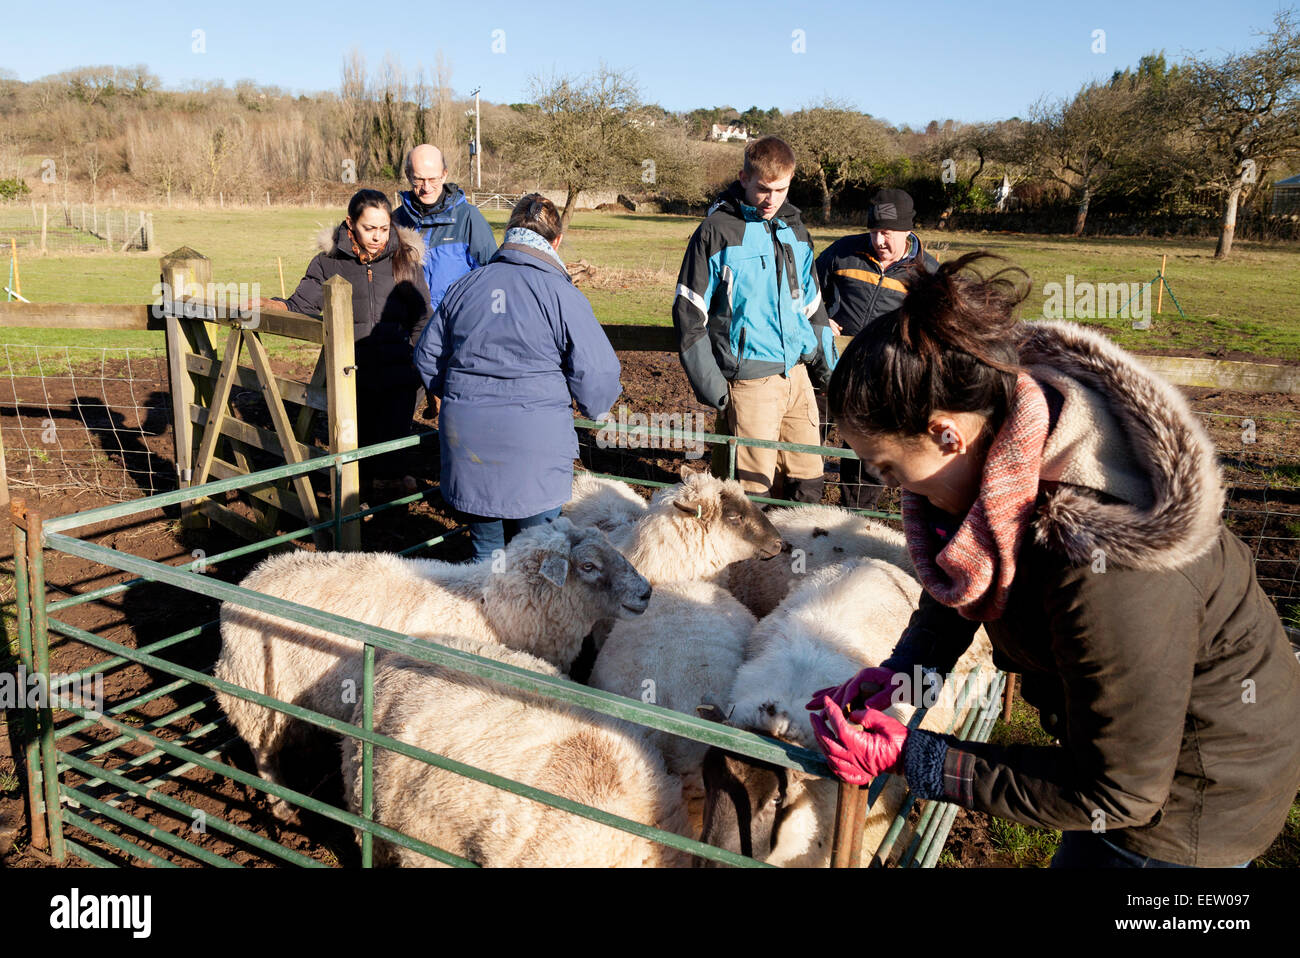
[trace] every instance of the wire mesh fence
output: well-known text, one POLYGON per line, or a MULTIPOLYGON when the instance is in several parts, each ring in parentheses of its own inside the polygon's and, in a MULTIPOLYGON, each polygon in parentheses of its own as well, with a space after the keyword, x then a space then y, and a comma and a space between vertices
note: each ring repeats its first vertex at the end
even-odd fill
POLYGON ((97 204, 83 203, 48 204, 33 202, 26 204, 0 204, 0 247, 4 252, 14 248, 21 252, 124 252, 151 249, 153 230, 151 215, 143 211, 117 208, 100 208, 97 204))
POLYGON ((1227 489, 1225 522, 1252 550, 1261 587, 1273 599, 1283 617, 1291 625, 1300 625, 1300 410, 1300 403, 1290 397, 1274 405, 1261 404, 1260 397, 1245 396, 1230 400, 1217 397, 1193 403, 1215 442, 1227 489))
POLYGON ((88 490, 110 499, 124 500, 172 489, 176 484, 171 452, 171 407, 165 351, 160 347, 107 348, 0 344, 0 421, 9 486, 37 486, 44 490, 88 490))

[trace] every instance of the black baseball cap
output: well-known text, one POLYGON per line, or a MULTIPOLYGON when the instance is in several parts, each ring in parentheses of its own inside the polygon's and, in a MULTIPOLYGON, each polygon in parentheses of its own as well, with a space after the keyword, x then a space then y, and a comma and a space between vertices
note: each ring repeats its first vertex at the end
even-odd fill
POLYGON ((871 197, 868 208, 868 229, 904 230, 909 231, 913 229, 914 215, 913 200, 906 191, 898 189, 880 189, 871 197))

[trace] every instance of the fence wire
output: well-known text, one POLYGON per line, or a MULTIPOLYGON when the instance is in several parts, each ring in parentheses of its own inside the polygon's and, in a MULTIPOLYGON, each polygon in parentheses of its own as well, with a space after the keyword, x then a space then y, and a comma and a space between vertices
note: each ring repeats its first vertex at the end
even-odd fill
POLYGON ((0 374, 0 421, 9 485, 35 486, 45 490, 88 490, 110 499, 127 500, 177 487, 171 452, 171 407, 165 351, 162 347, 110 348, 0 344, 4 362, 0 374))
POLYGON ((47 204, 32 203, 27 205, 16 204, 0 206, 0 253, 5 254, 7 276, 8 251, 15 246, 20 253, 49 252, 109 252, 116 253, 150 249, 152 226, 149 214, 140 211, 117 208, 103 208, 87 203, 47 204))

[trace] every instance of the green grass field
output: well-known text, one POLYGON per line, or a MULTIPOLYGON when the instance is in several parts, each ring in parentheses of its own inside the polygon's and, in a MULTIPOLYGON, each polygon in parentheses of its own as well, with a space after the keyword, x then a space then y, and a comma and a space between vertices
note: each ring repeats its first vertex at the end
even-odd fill
MULTIPOLYGON (((922 233, 922 239, 939 248, 940 260, 981 248, 1005 257, 1029 272, 1033 288, 1022 313, 1027 319, 1042 316, 1046 284, 1084 283, 1144 283, 1157 274, 1162 254, 1169 257, 1167 276, 1188 318, 1180 318, 1168 295, 1151 331, 1133 331, 1127 318, 1083 320, 1112 330, 1120 344, 1133 350, 1174 348, 1191 355, 1227 350, 1290 360, 1300 360, 1300 247, 1239 242, 1227 263, 1213 260, 1213 240, 1100 239, 1008 234, 922 233)), ((286 287, 291 292, 314 252, 318 229, 335 224, 340 213, 326 208, 273 207, 232 210, 155 209, 156 252, 127 254, 87 253, 21 257, 23 293, 35 302, 148 302, 158 273, 158 256, 187 245, 211 258, 216 281, 258 283, 264 296, 280 294, 276 257, 283 258, 286 287)), ((629 214, 577 213, 560 252, 568 262, 583 259, 597 268, 595 280, 582 286, 603 323, 669 323, 677 272, 685 245, 699 220, 692 217, 629 214)), ((4 332, 4 342, 99 346, 156 344, 158 335, 10 329, 4 332)), ((814 229, 812 235, 818 251, 852 229, 814 229)), ((507 213, 488 212, 499 239, 507 213)))

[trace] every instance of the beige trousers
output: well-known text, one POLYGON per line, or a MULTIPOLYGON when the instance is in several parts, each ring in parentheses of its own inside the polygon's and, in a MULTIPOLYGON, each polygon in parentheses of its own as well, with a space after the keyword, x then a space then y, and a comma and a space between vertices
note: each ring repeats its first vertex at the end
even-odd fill
MULTIPOLYGON (((719 430, 738 437, 772 440, 810 445, 820 445, 818 409, 812 385, 805 366, 801 363, 793 367, 787 376, 775 375, 755 379, 731 381, 729 388, 729 402, 719 422, 719 430)), ((769 496, 779 481, 820 479, 823 474, 823 458, 814 454, 743 445, 737 445, 736 476, 748 494, 769 496)), ((725 475, 725 457, 720 474, 725 475)))

